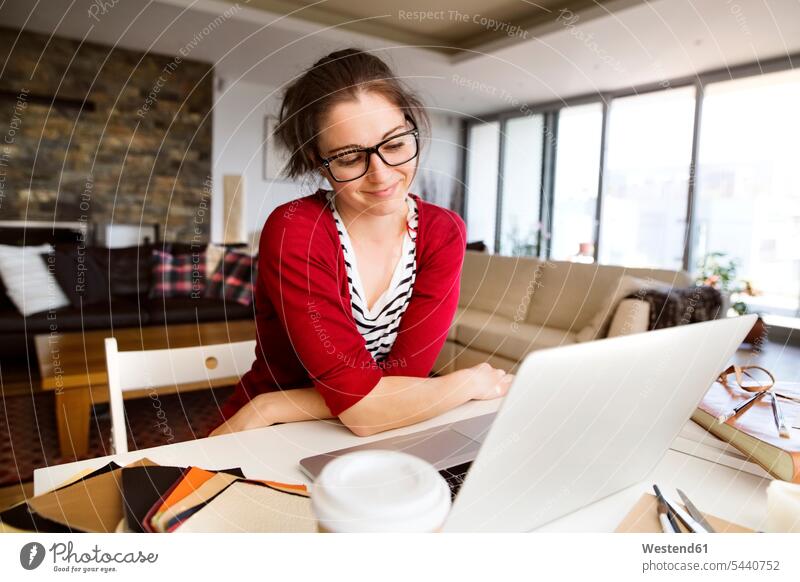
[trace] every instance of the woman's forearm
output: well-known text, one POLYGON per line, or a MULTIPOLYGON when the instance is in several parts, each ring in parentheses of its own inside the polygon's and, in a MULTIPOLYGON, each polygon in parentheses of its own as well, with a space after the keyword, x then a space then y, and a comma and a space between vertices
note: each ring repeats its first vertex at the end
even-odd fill
MULTIPOLYGON (((369 394, 338 417, 355 435, 364 436, 416 423, 438 415, 471 399, 464 385, 447 380, 450 376, 435 378, 397 377, 386 376, 382 378, 369 394)), ((214 432, 211 436, 270 426, 277 423, 283 423, 334 418, 320 393, 313 387, 271 391, 259 394, 214 432)))
POLYGON ((421 378, 415 377, 384 376, 372 390, 357 403, 339 415, 340 420, 354 433, 360 436, 367 436, 384 431, 417 423, 439 415, 472 399, 470 383, 457 381, 458 375, 451 374, 446 376, 421 378))
MULTIPOLYGON (((339 419, 356 435, 365 436, 417 423, 432 418, 473 399, 484 399, 502 396, 507 390, 514 376, 493 368, 486 363, 475 367, 458 371, 439 377, 410 377, 384 376, 367 395, 339 415, 339 419)), ((319 392, 313 387, 272 391, 258 395, 215 431, 212 436, 267 426, 277 423, 325 419, 334 417, 319 392)))
POLYGON ((263 400, 264 414, 273 424, 279 422, 293 422, 334 418, 321 395, 314 387, 282 390, 265 393, 260 396, 263 400))
POLYGON ((334 418, 321 396, 314 387, 280 390, 259 394, 242 407, 230 418, 214 430, 209 436, 215 436, 270 426, 277 423, 334 418))

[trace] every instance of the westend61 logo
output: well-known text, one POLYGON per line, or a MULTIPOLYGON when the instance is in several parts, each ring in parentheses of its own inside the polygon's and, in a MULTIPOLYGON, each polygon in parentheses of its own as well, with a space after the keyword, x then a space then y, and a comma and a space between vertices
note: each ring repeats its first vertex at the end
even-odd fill
POLYGON ((45 549, 43 545, 37 542, 32 542, 24 545, 20 552, 20 562, 23 568, 27 570, 34 570, 41 564, 45 557, 45 549))
POLYGON ((65 543, 54 543, 47 551, 41 543, 31 542, 24 545, 20 552, 20 563, 25 570, 33 570, 40 566, 49 552, 52 557, 54 572, 79 572, 84 573, 95 572, 108 573, 117 571, 115 564, 139 564, 155 563, 160 555, 156 553, 130 552, 119 552, 113 553, 105 552, 97 545, 85 552, 76 552, 72 541, 65 543))

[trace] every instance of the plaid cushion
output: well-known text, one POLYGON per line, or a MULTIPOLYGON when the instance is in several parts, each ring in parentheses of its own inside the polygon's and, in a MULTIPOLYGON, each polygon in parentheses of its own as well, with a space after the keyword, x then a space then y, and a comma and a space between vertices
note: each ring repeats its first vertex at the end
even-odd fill
POLYGON ((173 254, 158 250, 153 250, 153 282, 150 292, 150 298, 190 297, 194 299, 202 297, 206 287, 206 265, 205 250, 189 254, 173 254))
POLYGON ((251 305, 253 301, 254 283, 256 279, 257 263, 256 257, 230 250, 224 256, 214 273, 209 278, 206 288, 205 297, 235 301, 244 305, 251 305))

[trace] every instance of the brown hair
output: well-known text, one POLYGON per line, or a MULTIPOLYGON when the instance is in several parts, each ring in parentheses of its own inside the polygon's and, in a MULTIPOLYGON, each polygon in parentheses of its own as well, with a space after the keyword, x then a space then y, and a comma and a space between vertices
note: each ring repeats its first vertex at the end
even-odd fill
POLYGON ((321 119, 335 105, 342 102, 357 99, 359 92, 375 92, 381 94, 400 109, 425 133, 429 130, 430 122, 420 99, 400 81, 380 58, 354 48, 349 48, 334 52, 320 59, 301 76, 288 86, 283 95, 278 124, 273 133, 290 154, 285 173, 289 178, 297 178, 311 172, 319 166, 317 139, 321 119))

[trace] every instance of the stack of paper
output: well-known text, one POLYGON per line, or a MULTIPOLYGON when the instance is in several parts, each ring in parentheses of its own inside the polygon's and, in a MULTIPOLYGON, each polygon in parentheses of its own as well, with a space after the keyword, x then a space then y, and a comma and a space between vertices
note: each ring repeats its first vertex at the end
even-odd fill
POLYGON ((0 513, 0 531, 63 533, 85 532, 316 532, 316 523, 312 515, 309 495, 306 486, 246 479, 240 469, 210 471, 195 467, 177 467, 159 466, 146 458, 125 467, 112 463, 94 471, 76 476, 55 490, 27 500, 0 513))

